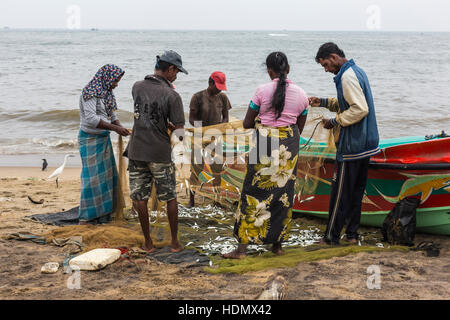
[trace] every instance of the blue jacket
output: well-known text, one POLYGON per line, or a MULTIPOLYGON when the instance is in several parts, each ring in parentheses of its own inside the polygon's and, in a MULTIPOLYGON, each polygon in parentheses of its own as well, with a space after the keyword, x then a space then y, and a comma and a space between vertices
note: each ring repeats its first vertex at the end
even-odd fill
POLYGON ((337 91, 337 99, 333 98, 329 99, 322 99, 321 106, 337 112, 336 118, 331 119, 332 125, 340 125, 340 131, 336 157, 337 161, 346 161, 357 160, 369 157, 379 152, 379 137, 374 106, 372 94, 368 79, 364 71, 355 64, 353 60, 350 60, 342 66, 340 71, 334 78, 337 91))

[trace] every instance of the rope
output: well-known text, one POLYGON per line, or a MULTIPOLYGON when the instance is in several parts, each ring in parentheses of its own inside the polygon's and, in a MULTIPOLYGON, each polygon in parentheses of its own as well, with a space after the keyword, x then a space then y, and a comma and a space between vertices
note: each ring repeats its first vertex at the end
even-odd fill
POLYGON ((305 144, 301 147, 300 148, 301 151, 303 149, 306 148, 312 139, 315 133, 318 126, 321 122, 319 121, 315 126, 315 127, 312 134, 306 144, 305 144))

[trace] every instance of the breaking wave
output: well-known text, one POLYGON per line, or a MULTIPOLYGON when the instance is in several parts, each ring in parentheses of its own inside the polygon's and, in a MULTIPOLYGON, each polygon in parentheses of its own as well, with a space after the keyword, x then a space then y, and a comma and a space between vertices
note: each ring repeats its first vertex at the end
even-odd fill
POLYGON ((53 148, 63 150, 69 150, 76 149, 78 145, 77 139, 70 139, 66 140, 62 139, 57 139, 37 138, 33 138, 31 143, 51 148, 53 148))

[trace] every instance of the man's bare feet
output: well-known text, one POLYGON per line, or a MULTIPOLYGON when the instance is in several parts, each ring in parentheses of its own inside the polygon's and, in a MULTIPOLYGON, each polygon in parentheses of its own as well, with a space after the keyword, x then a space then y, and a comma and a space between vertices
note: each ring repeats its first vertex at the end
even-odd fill
POLYGON ((351 244, 358 244, 358 240, 353 238, 350 239, 346 237, 343 237, 345 238, 343 239, 351 244))
POLYGON ((153 245, 153 243, 150 243, 146 242, 144 246, 140 248, 146 251, 148 253, 154 252, 156 249, 153 245))
POLYGON ((196 207, 195 206, 195 196, 191 191, 190 193, 190 200, 187 207, 190 208, 196 207))
POLYGON ((246 257, 246 253, 244 252, 242 252, 236 249, 236 250, 233 251, 229 253, 225 254, 222 255, 223 258, 228 259, 241 259, 246 257))
POLYGON ((145 253, 150 253, 155 252, 156 248, 155 247, 149 248, 148 248, 144 246, 144 247, 139 248, 143 250, 147 252, 145 253))
POLYGON ((339 246, 339 243, 334 242, 330 242, 325 239, 326 238, 321 238, 318 244, 318 245, 331 246, 339 246))
POLYGON ((172 243, 170 250, 173 254, 174 253, 180 252, 184 250, 184 246, 182 245, 177 241, 176 243, 172 243))
POLYGON ((91 223, 88 221, 79 221, 79 225, 93 225, 93 223, 91 223))
POLYGON ((278 244, 274 243, 272 247, 272 250, 271 251, 275 254, 279 256, 283 255, 284 252, 283 252, 281 244, 279 242, 278 244))

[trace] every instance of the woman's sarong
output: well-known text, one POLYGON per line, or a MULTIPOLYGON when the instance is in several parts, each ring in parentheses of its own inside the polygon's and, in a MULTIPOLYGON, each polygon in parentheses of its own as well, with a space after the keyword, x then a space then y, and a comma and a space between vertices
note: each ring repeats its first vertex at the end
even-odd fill
POLYGON ((248 164, 238 209, 236 213, 236 220, 234 230, 234 235, 238 240, 240 244, 267 244, 280 243, 288 240, 291 225, 294 190, 296 179, 300 137, 297 125, 287 127, 273 128, 258 125, 255 133, 256 139, 256 144, 250 152, 248 164))
POLYGON ((101 218, 106 221, 110 220, 110 215, 115 210, 118 187, 118 175, 110 135, 108 130, 101 134, 89 134, 80 130, 78 138, 79 142, 79 149, 82 162, 81 183, 81 196, 79 212, 79 221, 90 221, 101 218))

